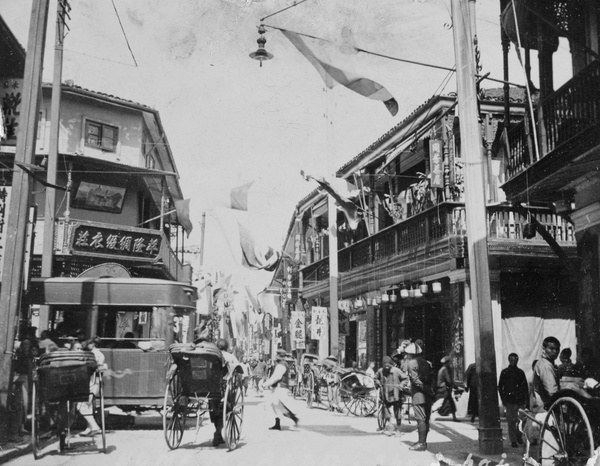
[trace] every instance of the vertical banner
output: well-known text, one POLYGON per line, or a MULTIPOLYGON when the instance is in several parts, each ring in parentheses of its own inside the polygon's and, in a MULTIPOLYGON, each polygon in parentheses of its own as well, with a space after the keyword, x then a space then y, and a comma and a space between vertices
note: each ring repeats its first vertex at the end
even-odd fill
POLYGON ((443 178, 444 172, 442 152, 442 141, 437 139, 431 139, 429 145, 430 164, 431 176, 430 184, 431 188, 443 188, 443 178))
POLYGON ((316 340, 320 340, 328 335, 327 323, 328 323, 327 311, 327 307, 320 307, 312 306, 312 312, 311 339, 316 340))
POLYGON ((6 223, 7 225, 8 212, 10 201, 11 187, 1 186, 0 189, 0 283, 2 280, 2 274, 6 241, 7 232, 6 223))
POLYGON ((304 311, 292 311, 291 314, 290 331, 295 348, 300 349, 304 348, 306 334, 305 331, 305 315, 304 311))

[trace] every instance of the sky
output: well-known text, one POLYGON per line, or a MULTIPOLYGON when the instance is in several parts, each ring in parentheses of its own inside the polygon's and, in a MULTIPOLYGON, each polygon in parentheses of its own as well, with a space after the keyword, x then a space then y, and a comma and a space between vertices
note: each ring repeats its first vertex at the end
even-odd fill
MULTIPOLYGON (((195 228, 187 244, 199 245, 201 212, 208 201, 228 193, 231 188, 254 180, 249 211, 262 239, 276 246, 282 244, 296 204, 317 186, 300 178, 300 170, 328 175, 367 147, 435 94, 456 92, 455 82, 447 72, 365 54, 335 55, 338 67, 351 69, 384 85, 398 101, 399 112, 393 118, 380 102, 369 100, 340 86, 328 90, 314 68, 277 29, 267 28, 266 48, 275 58, 260 65, 247 55, 256 50, 260 19, 295 3, 279 0, 73 0, 65 51, 63 80, 72 79, 76 85, 142 103, 158 110, 179 171, 184 196, 191 199, 191 215, 195 228)), ((308 0, 265 20, 265 24, 339 42, 343 31, 362 49, 398 58, 449 67, 454 67, 454 49, 451 25, 450 0, 308 0)), ((480 45, 482 72, 501 79, 502 69, 498 0, 476 1, 477 31, 480 45)), ((31 0, 0 0, 0 12, 21 43, 26 47, 31 0)), ((222 229, 214 223, 219 214, 207 213, 204 263, 226 264, 231 244, 222 244, 222 229)), ((56 1, 51 0, 44 80, 51 83, 56 1)), ((513 47, 510 81, 523 83, 522 73, 517 66, 513 47)), ((483 87, 498 87, 502 84, 486 82, 483 87)))

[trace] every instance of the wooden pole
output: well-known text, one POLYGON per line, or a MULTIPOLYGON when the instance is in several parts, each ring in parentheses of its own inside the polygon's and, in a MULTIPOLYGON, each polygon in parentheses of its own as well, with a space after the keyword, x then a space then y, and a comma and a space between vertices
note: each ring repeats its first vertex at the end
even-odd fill
POLYGON ((487 241, 487 233, 484 177, 485 161, 482 155, 482 135, 479 121, 475 79, 476 72, 470 18, 474 8, 474 0, 451 0, 455 54, 462 154, 465 165, 464 175, 466 219, 471 296, 475 328, 475 349, 477 369, 480 384, 479 397, 479 451, 484 454, 498 454, 502 452, 502 430, 500 426, 496 374, 495 354, 487 241))
POLYGON ((329 246, 330 294, 330 354, 339 358, 339 345, 338 290, 338 255, 337 232, 337 209, 334 198, 328 194, 328 213, 329 235, 329 246))
MULTIPOLYGON (((56 185, 59 148, 60 122, 61 89, 62 77, 65 22, 66 15, 64 15, 65 4, 59 0, 57 4, 56 32, 51 107, 50 123, 51 122, 47 171, 47 183, 44 214, 43 249, 41 271, 41 277, 52 277, 54 258, 54 243, 56 208, 56 189, 52 186, 56 185)), ((40 308, 39 326, 40 331, 48 329, 50 306, 43 304, 40 308)))
POLYGON ((23 170, 17 167, 16 163, 33 163, 37 138, 38 110, 40 101, 43 60, 48 14, 49 0, 32 1, 32 9, 22 91, 22 107, 18 129, 11 197, 6 229, 6 242, 2 272, 2 286, 0 292, 0 438, 5 438, 7 434, 9 413, 7 408, 8 394, 10 389, 12 372, 12 358, 20 310, 23 279, 23 270, 28 212, 30 201, 30 178, 23 170))

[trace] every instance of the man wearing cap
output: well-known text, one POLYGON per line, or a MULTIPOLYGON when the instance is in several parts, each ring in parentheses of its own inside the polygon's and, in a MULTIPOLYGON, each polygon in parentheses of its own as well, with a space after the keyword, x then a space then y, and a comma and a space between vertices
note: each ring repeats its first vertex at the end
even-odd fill
POLYGON ((438 415, 445 416, 451 414, 454 422, 460 422, 456 416, 456 406, 452 394, 452 390, 456 388, 452 374, 451 367, 452 369, 451 359, 448 355, 441 359, 440 363, 443 365, 438 372, 437 376, 436 397, 437 399, 436 406, 439 401, 438 415))
POLYGON ((394 416, 396 420, 395 432, 399 435, 402 417, 403 391, 408 391, 410 384, 407 374, 394 365, 392 358, 388 356, 384 356, 382 360, 382 367, 377 372, 375 380, 378 387, 381 387, 382 399, 385 409, 385 416, 388 420, 390 416, 389 410, 393 407, 394 416))
POLYGON ((414 414, 417 421, 418 433, 418 441, 408 449, 415 451, 425 451, 427 447, 426 439, 428 434, 432 403, 434 398, 434 391, 432 385, 434 383, 433 370, 430 363, 419 355, 422 353, 421 347, 414 343, 410 343, 405 349, 408 359, 408 374, 411 385, 411 390, 414 414))
POLYGON ((289 368, 285 360, 286 353, 283 349, 277 350, 276 363, 272 375, 262 383, 262 387, 271 389, 270 402, 272 408, 275 414, 275 424, 268 429, 273 430, 281 430, 280 419, 280 414, 290 418, 297 426, 298 420, 297 416, 280 400, 286 394, 287 390, 289 372, 289 368))

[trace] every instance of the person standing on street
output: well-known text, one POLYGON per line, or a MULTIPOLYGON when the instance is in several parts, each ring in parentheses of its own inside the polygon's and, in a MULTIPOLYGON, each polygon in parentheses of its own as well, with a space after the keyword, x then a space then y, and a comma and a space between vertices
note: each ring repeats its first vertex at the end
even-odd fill
POLYGON ((468 402, 468 408, 467 413, 471 415, 471 423, 475 423, 475 418, 478 417, 479 404, 478 397, 478 380, 476 368, 476 363, 471 363, 467 368, 464 375, 465 391, 469 393, 468 402))
POLYGON ((444 356, 440 362, 442 366, 438 372, 437 376, 436 397, 438 402, 441 400, 438 410, 439 415, 444 416, 451 414, 454 422, 460 422, 456 416, 456 405, 453 396, 453 391, 456 387, 453 377, 452 370, 452 363, 449 356, 444 356))
POLYGON ((271 392, 269 401, 275 415, 275 424, 268 429, 273 430, 281 430, 281 415, 288 417, 297 425, 298 423, 298 417, 281 401, 283 396, 287 393, 287 389, 289 372, 289 367, 285 361, 286 353, 283 349, 277 350, 276 363, 271 376, 261 384, 263 388, 269 388, 271 392))
POLYGON ((432 386, 434 377, 432 368, 430 362, 421 357, 422 349, 415 343, 411 343, 404 349, 408 359, 408 374, 411 385, 411 390, 414 414, 417 421, 418 435, 418 441, 408 449, 415 451, 424 451, 428 448, 426 441, 428 433, 431 413, 431 409, 434 397, 434 391, 432 386))
POLYGON ((515 353, 511 353, 508 358, 509 366, 502 370, 500 376, 498 384, 498 390, 506 411, 506 417, 508 428, 509 439, 513 448, 518 447, 522 442, 522 437, 518 427, 519 422, 518 413, 518 409, 527 407, 529 395, 528 384, 524 371, 517 367, 519 356, 515 353))
POLYGON ((250 380, 251 375, 250 374, 250 366, 249 364, 246 356, 243 356, 242 361, 240 365, 243 371, 243 378, 242 382, 244 391, 244 396, 247 396, 248 388, 250 380))
POLYGON ((382 362, 383 367, 378 370, 375 378, 377 387, 381 387, 382 400, 384 404, 385 414, 385 418, 389 420, 390 414, 390 408, 392 408, 396 422, 395 430, 397 434, 400 432, 402 417, 402 404, 404 400, 403 391, 408 390, 410 385, 407 374, 394 365, 392 358, 388 356, 384 356, 382 362))
POLYGON ((261 354, 253 370, 253 374, 256 391, 262 396, 262 391, 261 384, 262 380, 266 377, 267 366, 263 358, 262 354, 261 354))

